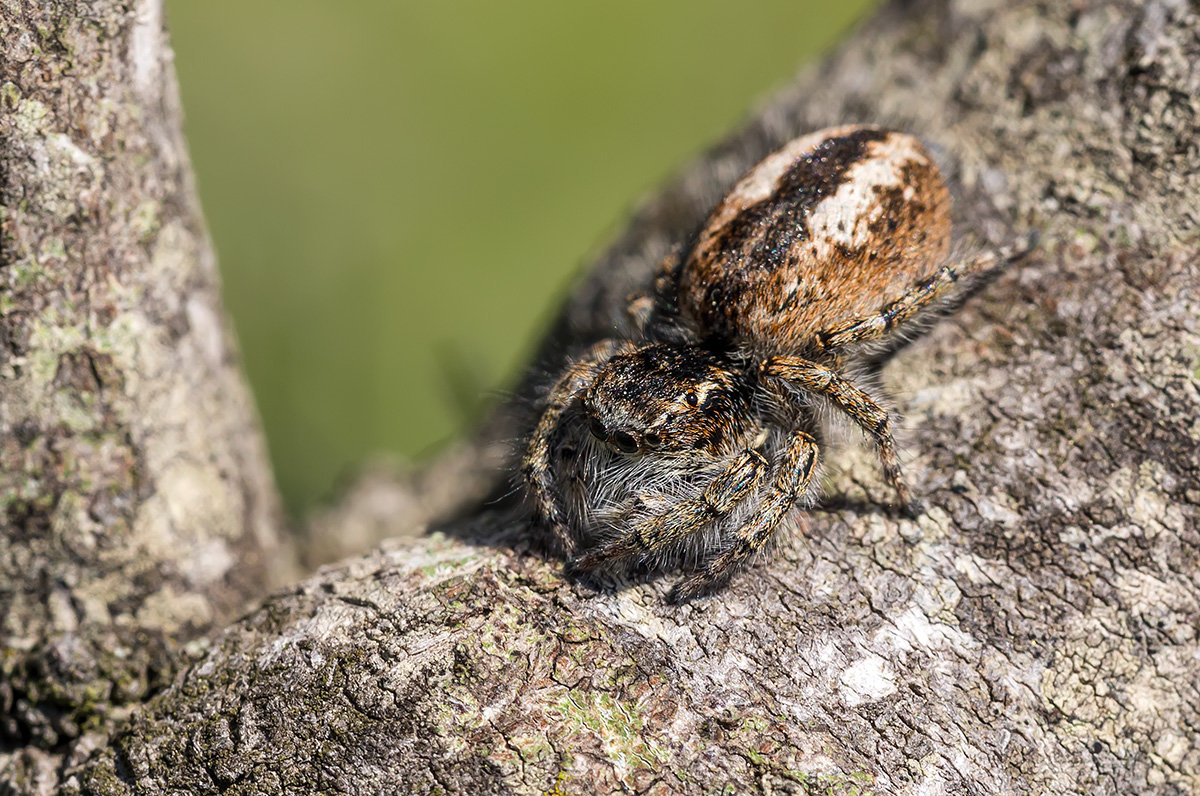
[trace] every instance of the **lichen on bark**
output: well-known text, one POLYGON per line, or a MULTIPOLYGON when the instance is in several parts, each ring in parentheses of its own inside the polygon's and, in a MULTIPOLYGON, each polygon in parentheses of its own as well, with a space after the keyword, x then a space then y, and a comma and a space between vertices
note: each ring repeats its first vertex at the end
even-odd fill
POLYGON ((105 737, 113 722, 172 680, 183 644, 224 624, 275 577, 275 563, 288 561, 272 482, 251 401, 241 378, 220 303, 213 257, 194 194, 159 3, 9 2, 0 7, 0 451, 0 777, 31 784, 52 782, 57 764, 80 756, 105 737))
MULTIPOLYGON (((908 476, 927 508, 911 520, 881 510, 888 496, 869 453, 852 445, 832 459, 825 501, 787 543, 715 597, 680 607, 663 605, 667 582, 653 579, 599 592, 562 579, 559 563, 540 554, 520 513, 487 507, 420 540, 396 543, 318 573, 267 600, 208 644, 110 740, 62 771, 67 792, 642 793, 1188 793, 1200 790, 1200 639, 1200 179, 1200 16, 1183 2, 1066 4, 921 0, 890 4, 824 61, 763 107, 746 129, 708 155, 644 207, 573 293, 541 357, 548 364, 612 329, 626 297, 748 166, 797 133, 834 123, 882 121, 920 134, 952 168, 959 192, 958 227, 977 245, 1034 228, 1043 246, 890 361, 882 376, 904 410, 908 476)), ((315 535, 362 523, 374 535, 389 521, 379 506, 411 504, 411 486, 397 486, 393 505, 378 482, 320 519, 315 535)), ((76 392, 110 365, 75 356, 61 370, 76 392)), ((431 512, 423 508, 393 520, 396 531, 431 512)))

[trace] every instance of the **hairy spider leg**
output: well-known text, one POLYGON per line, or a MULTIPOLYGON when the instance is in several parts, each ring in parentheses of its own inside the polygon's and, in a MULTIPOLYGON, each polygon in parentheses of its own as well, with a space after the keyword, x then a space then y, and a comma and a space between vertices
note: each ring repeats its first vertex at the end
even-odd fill
POLYGON ((663 257, 656 268, 651 284, 644 289, 629 295, 626 299, 626 316, 637 333, 644 334, 651 331, 652 326, 673 326, 677 320, 678 308, 674 302, 668 298, 674 292, 679 270, 682 264, 681 248, 676 247, 663 257))
POLYGON ((780 379, 813 393, 824 395, 851 418, 875 443, 886 480, 896 492, 903 509, 910 512, 914 510, 908 489, 904 484, 888 413, 863 390, 827 366, 798 357, 788 356, 775 356, 767 359, 762 366, 762 375, 780 379))
POLYGON ((818 341, 825 351, 835 351, 843 346, 874 341, 883 337, 896 328, 905 324, 933 304, 946 297, 964 279, 974 279, 1027 253, 1031 247, 1027 241, 987 252, 964 262, 942 266, 931 278, 914 286, 902 296, 884 307, 876 314, 855 318, 829 331, 818 334, 818 341))
POLYGON ((797 502, 806 501, 812 493, 820 446, 813 437, 802 431, 795 431, 790 435, 777 465, 774 485, 755 511, 735 533, 731 546, 708 563, 704 569, 677 583, 668 596, 668 602, 680 602, 689 600, 723 584, 772 538, 778 526, 797 502))
POLYGON ((618 352, 632 348, 632 344, 606 339, 593 346, 559 380, 550 391, 541 415, 528 443, 522 467, 522 475, 533 499, 536 520, 552 530, 564 553, 573 553, 574 542, 555 497, 553 469, 550 460, 551 443, 564 411, 595 379, 603 365, 618 352))
MULTIPOLYGON (((709 482, 699 498, 681 501, 662 514, 638 523, 625 534, 569 562, 569 567, 576 571, 590 570, 608 561, 652 554, 698 532, 711 523, 725 516, 757 490, 768 470, 767 461, 756 449, 745 449, 709 482)), ((636 497, 631 500, 636 503, 641 497, 636 497)))

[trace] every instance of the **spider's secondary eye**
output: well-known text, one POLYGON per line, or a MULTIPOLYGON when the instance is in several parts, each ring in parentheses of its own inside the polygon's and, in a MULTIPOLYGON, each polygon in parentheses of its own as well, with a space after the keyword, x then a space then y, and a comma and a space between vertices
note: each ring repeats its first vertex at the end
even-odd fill
POLYGON ((661 442, 661 438, 657 433, 649 432, 642 437, 645 443, 650 446, 658 446, 661 442))
POLYGON ((688 405, 694 408, 698 405, 699 401, 697 394, 693 391, 689 391, 686 395, 685 398, 688 405))
POLYGON ((607 441, 608 435, 603 423, 598 419, 593 417, 588 419, 588 427, 591 434, 600 441, 607 441))

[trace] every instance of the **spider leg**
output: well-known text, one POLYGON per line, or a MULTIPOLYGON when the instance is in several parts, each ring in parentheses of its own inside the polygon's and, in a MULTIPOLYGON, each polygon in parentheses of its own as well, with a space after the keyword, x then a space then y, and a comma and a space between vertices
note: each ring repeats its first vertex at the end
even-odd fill
POLYGON ((604 340, 589 349, 556 383, 547 397, 541 416, 529 439, 522 464, 522 477, 534 504, 535 520, 550 529, 564 552, 570 554, 573 550, 574 542, 556 497, 554 469, 551 462, 551 443, 564 411, 595 378, 601 368, 615 353, 631 345, 611 340, 604 340))
POLYGON ((676 295, 674 284, 678 279, 678 273, 682 263, 681 250, 677 247, 669 252, 660 262, 655 271, 651 285, 627 297, 626 316, 638 333, 645 333, 653 324, 670 324, 677 320, 678 312, 677 302, 667 297, 676 295))
POLYGON ((870 342, 880 339, 896 328, 902 326, 926 309, 947 296, 964 280, 972 280, 1029 252, 1030 242, 1023 242, 987 252, 964 262, 945 265, 927 280, 914 286, 899 298, 886 305, 877 313, 852 319, 831 330, 818 334, 818 342, 825 351, 834 351, 846 345, 870 342))
POLYGON ((754 512, 736 532, 731 546, 708 563, 704 569, 677 583, 666 599, 674 603, 689 600, 724 583, 770 540, 779 524, 796 503, 805 499, 812 489, 818 458, 819 448, 814 438, 802 431, 795 431, 790 436, 778 463, 774 485, 754 512))
POLYGON ((907 488, 904 484, 888 413, 863 390, 829 367, 799 357, 787 356, 776 356, 768 359, 761 365, 764 376, 781 379, 808 391, 826 396, 855 422, 875 442, 886 480, 895 491, 902 507, 911 512, 914 508, 907 488))
POLYGON ((569 565, 573 571, 588 571, 612 560, 648 556, 696 533, 712 522, 728 514, 758 488, 767 471, 767 461, 757 450, 746 449, 729 463, 705 488, 699 498, 681 501, 662 514, 652 517, 634 525, 627 533, 572 560, 569 565))

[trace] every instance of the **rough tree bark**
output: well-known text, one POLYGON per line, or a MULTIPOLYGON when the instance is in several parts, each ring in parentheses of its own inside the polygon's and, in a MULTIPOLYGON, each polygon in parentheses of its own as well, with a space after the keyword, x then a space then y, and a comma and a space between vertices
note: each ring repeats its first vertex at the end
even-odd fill
POLYGON ((198 208, 182 136, 175 81, 158 2, 6 2, 0 8, 0 589, 0 781, 21 790, 53 789, 59 766, 76 762, 105 740, 114 721, 171 681, 186 643, 224 625, 272 582, 287 582, 290 556, 279 522, 278 503, 251 400, 237 367, 219 298, 214 261, 198 208))
MULTIPOLYGON (((787 138, 833 122, 881 120, 916 132, 941 150, 960 184, 959 228, 978 243, 1035 227, 1044 246, 891 361, 883 375, 906 413, 908 474, 928 509, 911 521, 880 510, 888 498, 868 453, 852 447, 834 457, 825 507, 812 513, 809 528, 713 598, 682 607, 663 606, 664 580, 598 593, 563 580, 556 562, 538 555, 522 518, 507 510, 483 509, 423 540, 395 544, 319 573, 274 597, 217 636, 101 749, 71 757, 58 773, 69 792, 709 793, 714 792, 1043 793, 1192 793, 1200 789, 1200 320, 1200 145, 1200 15, 1185 2, 1048 3, 918 0, 891 4, 823 63, 765 106, 748 126, 646 206, 574 294, 544 358, 555 359, 608 329, 624 298, 746 167, 787 138)), ((317 534, 387 526, 388 486, 375 486, 322 520, 317 534)), ((5 194, 7 247, 13 238, 9 186, 5 194)), ((395 486, 396 508, 412 493, 395 486)), ((390 521, 402 533, 408 514, 390 521)))

